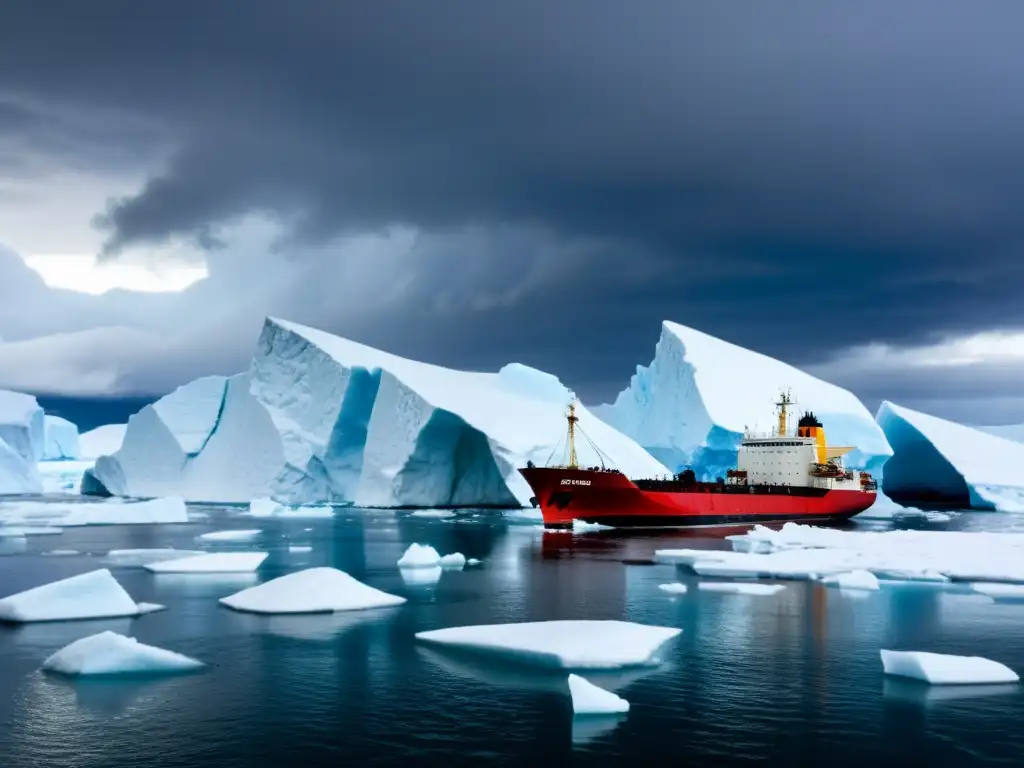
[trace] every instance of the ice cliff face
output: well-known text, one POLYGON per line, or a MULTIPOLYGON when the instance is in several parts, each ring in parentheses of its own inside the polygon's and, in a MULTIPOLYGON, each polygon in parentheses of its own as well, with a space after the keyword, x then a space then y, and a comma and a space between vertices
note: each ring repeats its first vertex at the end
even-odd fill
POLYGON ((883 481, 883 491, 897 501, 933 501, 1003 511, 1024 511, 1024 444, 994 436, 985 432, 899 406, 886 401, 881 406, 876 417, 895 453, 886 465, 883 481))
MULTIPOLYGON (((245 502, 263 495, 294 504, 327 502, 374 506, 526 505, 532 494, 516 469, 530 460, 543 465, 564 439, 567 392, 554 376, 515 363, 496 373, 460 372, 402 358, 310 328, 270 318, 265 324, 248 373, 228 378, 210 377, 192 382, 131 417, 121 449, 99 459, 83 490, 133 496, 181 495, 195 501, 245 502)), ((621 470, 631 475, 665 474, 667 470, 637 444, 582 409, 580 425, 621 470)), ((580 462, 595 465, 600 461, 586 441, 579 441, 580 462)))
POLYGON ((47 414, 44 418, 45 444, 42 460, 47 461, 74 460, 80 457, 78 427, 73 423, 60 417, 47 414))
POLYGON ((43 457, 45 434, 43 411, 34 397, 20 393, 0 389, 0 494, 15 494, 38 493, 42 492, 42 484, 36 463, 43 457))
POLYGON ((866 407, 850 392, 816 378, 785 363, 666 320, 651 365, 638 367, 627 389, 620 393, 613 404, 596 407, 593 413, 638 442, 674 472, 688 466, 706 479, 724 476, 726 470, 735 466, 738 446, 745 428, 766 432, 774 426, 774 403, 782 390, 790 389, 799 409, 814 411, 824 426, 829 444, 857 448, 845 457, 847 467, 879 472, 892 451, 866 407))

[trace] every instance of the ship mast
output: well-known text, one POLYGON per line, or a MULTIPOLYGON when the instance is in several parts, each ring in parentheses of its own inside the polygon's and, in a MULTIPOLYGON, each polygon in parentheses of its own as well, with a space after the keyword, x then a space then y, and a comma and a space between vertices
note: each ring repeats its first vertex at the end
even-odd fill
POLYGON ((775 404, 778 409, 778 419, 777 432, 778 436, 786 436, 788 425, 788 406, 792 405, 793 401, 789 392, 782 392, 779 401, 775 404))
POLYGON ((575 412, 575 402, 570 402, 567 413, 568 431, 567 439, 568 457, 566 467, 570 469, 578 469, 578 461, 575 440, 576 425, 579 419, 575 412))

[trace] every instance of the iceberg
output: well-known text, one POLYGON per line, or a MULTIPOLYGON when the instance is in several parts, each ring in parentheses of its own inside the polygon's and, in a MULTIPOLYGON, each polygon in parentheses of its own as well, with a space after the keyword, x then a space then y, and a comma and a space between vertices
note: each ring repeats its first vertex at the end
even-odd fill
POLYGON ((822 583, 836 586, 842 589, 876 591, 880 589, 879 583, 877 577, 869 571, 861 570, 852 571, 835 574, 823 578, 822 583))
POLYGON ((882 649, 880 652, 885 674, 900 677, 908 677, 932 684, 958 684, 963 685, 1005 683, 1014 683, 1020 681, 1017 673, 1002 664, 982 657, 972 656, 963 656, 911 651, 903 652, 882 649))
POLYGON ((42 483, 37 464, 43 458, 45 439, 44 414, 36 399, 29 395, 0 389, 0 494, 34 494, 42 492, 42 483))
POLYGON ((596 686, 578 675, 570 674, 568 680, 574 715, 601 715, 625 713, 629 711, 629 702, 612 692, 596 686))
POLYGON ((78 460, 80 457, 78 428, 75 424, 59 416, 44 414, 44 448, 42 461, 78 460))
POLYGON ((117 581, 107 569, 100 569, 37 587, 0 599, 0 621, 21 623, 26 622, 128 617, 150 612, 158 608, 149 604, 137 604, 117 581))
MULTIPOLYGON (((362 507, 528 507, 533 494, 517 469, 530 461, 543 465, 564 441, 567 391, 553 376, 515 363, 495 373, 465 372, 405 359, 309 327, 271 318, 266 320, 248 371, 231 377, 208 377, 191 382, 132 416, 120 449, 100 458, 82 486, 91 492, 136 497, 179 495, 190 501, 241 503, 264 497, 288 505, 351 504, 362 507)), ((647 476, 667 473, 666 469, 635 442, 580 408, 581 425, 607 458, 626 474, 647 476)), ((589 442, 580 441, 580 461, 587 466, 602 462, 589 442)))
POLYGON ((143 644, 132 638, 108 630, 76 641, 58 651, 45 660, 42 666, 44 670, 71 676, 131 675, 173 673, 192 671, 205 667, 202 662, 180 654, 160 648, 143 644))
POLYGON ((790 388, 800 408, 813 411, 823 424, 830 444, 856 448, 845 456, 846 466, 879 474, 892 450, 866 407, 851 392, 821 380, 787 364, 675 323, 664 321, 652 364, 638 367, 627 388, 619 393, 613 404, 593 408, 594 414, 644 446, 652 455, 676 473, 689 465, 699 477, 712 480, 735 467, 738 447, 746 429, 768 431, 773 405, 781 392, 790 388))
POLYGON ((457 627, 415 633, 418 640, 454 648, 502 655, 512 659, 543 666, 564 669, 610 669, 657 665, 656 654, 667 642, 681 633, 681 629, 617 621, 583 620, 561 620, 457 627))
POLYGON ((442 564, 442 559, 438 553, 432 546, 413 543, 407 549, 402 556, 397 562, 398 568, 426 568, 438 566, 442 564))
POLYGON ((235 610, 266 614, 315 613, 360 610, 400 605, 406 602, 405 598, 389 594, 366 585, 344 572, 330 567, 317 567, 282 576, 221 599, 221 603, 235 610))
POLYGON ((887 464, 882 483, 884 492, 895 500, 926 501, 983 509, 1016 512, 1024 511, 1024 475, 1020 472, 1024 462, 1024 444, 1000 437, 884 401, 880 407, 876 417, 895 453, 887 464))
POLYGON ((157 573, 248 573, 256 571, 269 554, 265 552, 222 552, 188 556, 177 559, 157 560, 144 563, 143 567, 152 572, 157 573))
POLYGON ((127 428, 127 424, 111 424, 101 426, 80 435, 79 439, 80 455, 82 459, 94 460, 103 455, 113 454, 121 447, 127 428))
POLYGON ((444 556, 440 558, 440 564, 443 568, 448 569, 459 570, 463 568, 467 565, 467 560, 463 554, 455 552, 444 556))

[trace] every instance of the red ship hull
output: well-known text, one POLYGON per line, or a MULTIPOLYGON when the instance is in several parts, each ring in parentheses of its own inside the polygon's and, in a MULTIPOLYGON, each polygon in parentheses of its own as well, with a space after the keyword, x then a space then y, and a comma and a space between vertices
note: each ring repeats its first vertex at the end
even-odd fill
POLYGON ((643 490, 621 473, 589 470, 532 467, 519 470, 532 489, 542 513, 545 527, 554 529, 571 527, 573 519, 619 527, 676 527, 738 525, 782 521, 837 522, 845 520, 869 508, 877 496, 873 491, 820 489, 778 486, 767 489, 735 489, 705 484, 683 491, 643 490))

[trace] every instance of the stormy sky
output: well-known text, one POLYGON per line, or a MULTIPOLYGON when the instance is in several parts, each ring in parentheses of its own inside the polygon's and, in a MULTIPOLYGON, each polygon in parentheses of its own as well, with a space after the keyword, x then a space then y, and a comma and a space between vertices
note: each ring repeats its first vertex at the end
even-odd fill
POLYGON ((589 401, 609 400, 652 355, 661 320, 668 318, 791 362, 855 390, 873 410, 882 397, 972 424, 1024 422, 1024 214, 1024 57, 1019 54, 1024 8, 1018 1, 784 2, 541 0, 508 1, 158 0, 7 0, 0 10, 0 386, 74 396, 159 394, 197 375, 241 370, 267 313, 314 325, 396 353, 455 367, 493 369, 515 359, 556 373, 589 401), (86 292, 87 279, 53 279, 80 267, 97 275, 141 270, 169 286, 207 276, 183 290, 86 292))

